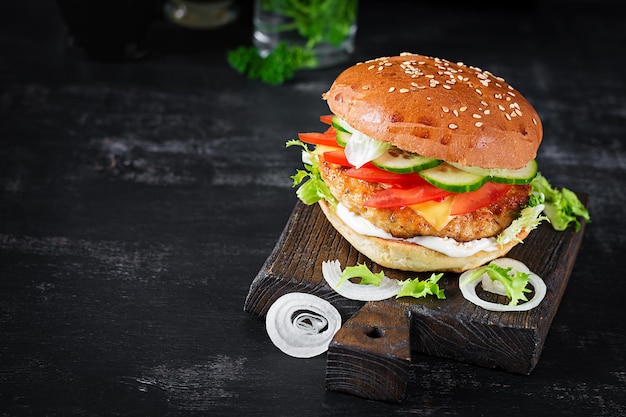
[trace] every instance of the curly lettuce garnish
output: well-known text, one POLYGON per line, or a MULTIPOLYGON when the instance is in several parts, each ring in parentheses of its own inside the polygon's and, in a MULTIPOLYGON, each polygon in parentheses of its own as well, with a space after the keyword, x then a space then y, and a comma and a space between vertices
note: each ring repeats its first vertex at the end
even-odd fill
POLYGON ((397 298, 409 296, 416 298, 425 297, 429 295, 433 295, 440 299, 445 299, 444 290, 440 289, 438 283, 439 279, 443 276, 443 272, 438 274, 433 273, 427 280, 419 280, 419 278, 405 280, 398 283, 403 286, 402 287, 396 297, 397 298))
POLYGON ((581 203, 576 194, 567 188, 563 188, 559 190, 551 186, 547 179, 538 173, 531 183, 532 189, 531 199, 529 204, 537 205, 542 204, 545 206, 543 210, 555 230, 562 231, 566 229, 570 224, 574 225, 576 232, 582 227, 578 217, 582 217, 585 221, 590 222, 590 216, 585 206, 581 203))
POLYGON ((319 166, 319 161, 316 155, 308 149, 307 145, 296 139, 285 142, 287 147, 296 146, 301 146, 303 149, 303 158, 305 170, 296 170, 296 174, 292 176, 294 188, 300 185, 296 192, 297 197, 304 203, 308 205, 312 205, 323 199, 327 201, 331 206, 335 207, 338 203, 337 199, 333 196, 329 188, 321 177, 319 166))
POLYGON ((341 274, 341 278, 337 284, 337 287, 349 279, 356 278, 360 278, 359 284, 365 285, 369 285, 380 286, 381 283, 384 277, 384 272, 374 273, 364 264, 357 264, 356 266, 346 267, 341 274))
POLYGON ((521 244, 522 240, 517 237, 522 230, 530 231, 538 227, 541 222, 545 220, 549 221, 549 217, 540 215, 544 209, 544 204, 538 204, 534 206, 528 206, 521 210, 519 217, 512 222, 510 226, 497 236, 496 241, 498 244, 503 245, 511 241, 516 241, 521 244))
POLYGON ((493 281, 499 282, 505 290, 507 297, 510 299, 509 306, 516 306, 519 301, 528 301, 524 293, 531 292, 531 290, 526 288, 531 274, 518 271, 513 272, 511 267, 504 268, 494 263, 490 263, 479 268, 468 274, 464 281, 466 285, 480 278, 485 274, 493 281))

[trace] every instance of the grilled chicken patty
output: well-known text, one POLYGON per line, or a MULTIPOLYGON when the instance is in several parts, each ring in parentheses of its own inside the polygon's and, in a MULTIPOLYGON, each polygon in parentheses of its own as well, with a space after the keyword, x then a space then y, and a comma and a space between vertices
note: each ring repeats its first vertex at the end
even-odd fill
POLYGON ((470 213, 453 217, 447 225, 440 230, 435 229, 424 217, 410 207, 404 207, 380 209, 363 206, 364 201, 376 192, 385 188, 383 184, 369 182, 349 177, 345 174, 346 168, 339 165, 323 161, 323 156, 319 156, 322 160, 320 165, 321 175, 335 197, 347 208, 352 212, 360 215, 378 227, 395 237, 402 238, 409 238, 417 236, 426 236, 449 237, 461 242, 470 241, 476 239, 496 236, 503 230, 508 227, 517 216, 521 208, 527 203, 530 192, 530 185, 515 185, 502 197, 492 204, 470 213))

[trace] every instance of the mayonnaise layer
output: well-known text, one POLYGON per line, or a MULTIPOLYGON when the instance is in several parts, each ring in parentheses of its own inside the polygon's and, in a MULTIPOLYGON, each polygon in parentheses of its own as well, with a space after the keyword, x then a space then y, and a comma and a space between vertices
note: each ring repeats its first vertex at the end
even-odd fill
POLYGON ((339 203, 336 208, 336 213, 339 218, 350 227, 359 234, 387 239, 404 241, 418 244, 451 257, 467 257, 481 251, 493 251, 497 249, 498 245, 495 238, 483 238, 465 242, 459 242, 451 238, 443 238, 432 236, 419 236, 407 239, 394 237, 380 228, 376 226, 363 217, 351 212, 343 205, 339 203))

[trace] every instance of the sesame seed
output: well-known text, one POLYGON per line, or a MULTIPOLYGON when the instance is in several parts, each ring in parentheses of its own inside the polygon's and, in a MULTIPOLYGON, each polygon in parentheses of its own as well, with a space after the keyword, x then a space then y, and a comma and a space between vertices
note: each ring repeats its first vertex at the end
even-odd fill
POLYGON ((498 105, 499 110, 504 111, 507 109, 502 105, 498 105))
POLYGON ((457 110, 455 110, 457 109, 453 110, 453 113, 457 118, 459 114, 457 110))
POLYGON ((395 87, 390 87, 388 91, 388 92, 392 93, 391 92, 395 91, 395 87))
POLYGON ((505 113, 505 117, 510 121, 511 120, 511 116, 507 113, 505 113))
POLYGON ((373 69, 377 67, 374 65, 370 65, 368 68, 368 70, 372 70, 373 69))
POLYGON ((369 90, 369 86, 362 86, 362 89, 365 90, 369 90))
POLYGON ((472 116, 473 118, 480 119, 482 116, 478 114, 473 114, 472 116))
POLYGON ((488 109, 487 108, 484 112, 485 115, 489 115, 490 114, 490 110, 488 109))
POLYGON ((447 84, 443 84, 442 87, 449 90, 452 88, 451 86, 447 84))
POLYGON ((476 127, 480 127, 484 124, 481 122, 476 122, 475 125, 476 127))
POLYGON ((449 111, 449 110, 446 106, 442 106, 442 110, 446 113, 450 112, 449 111))
POLYGON ((536 125, 537 125, 537 122, 535 118, 532 118, 532 122, 536 125))
POLYGON ((447 126, 451 129, 456 129, 459 127, 455 124, 451 123, 447 126))
POLYGON ((482 95, 482 91, 481 90, 477 88, 477 89, 474 90, 480 95, 482 95))
POLYGON ((398 91, 401 93, 406 93, 410 91, 409 89, 403 88, 398 91))
POLYGON ((522 114, 521 110, 517 109, 515 109, 515 113, 520 116, 522 116, 522 114))
POLYGON ((463 112, 467 110, 467 106, 463 106, 458 109, 462 112, 463 112))

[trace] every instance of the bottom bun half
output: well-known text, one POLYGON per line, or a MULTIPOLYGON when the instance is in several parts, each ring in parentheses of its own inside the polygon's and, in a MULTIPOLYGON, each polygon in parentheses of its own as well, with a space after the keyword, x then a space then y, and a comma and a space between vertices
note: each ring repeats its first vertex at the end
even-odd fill
MULTIPOLYGON (((331 224, 355 249, 382 267, 414 272, 436 271, 441 272, 461 272, 481 266, 508 253, 519 241, 514 240, 504 245, 499 246, 497 250, 491 251, 482 251, 467 257, 451 257, 420 245, 404 241, 368 236, 358 233, 351 228, 330 208, 325 200, 320 200, 319 204, 326 217, 331 224)), ((528 235, 528 231, 523 231, 516 237, 521 241, 528 235)))

